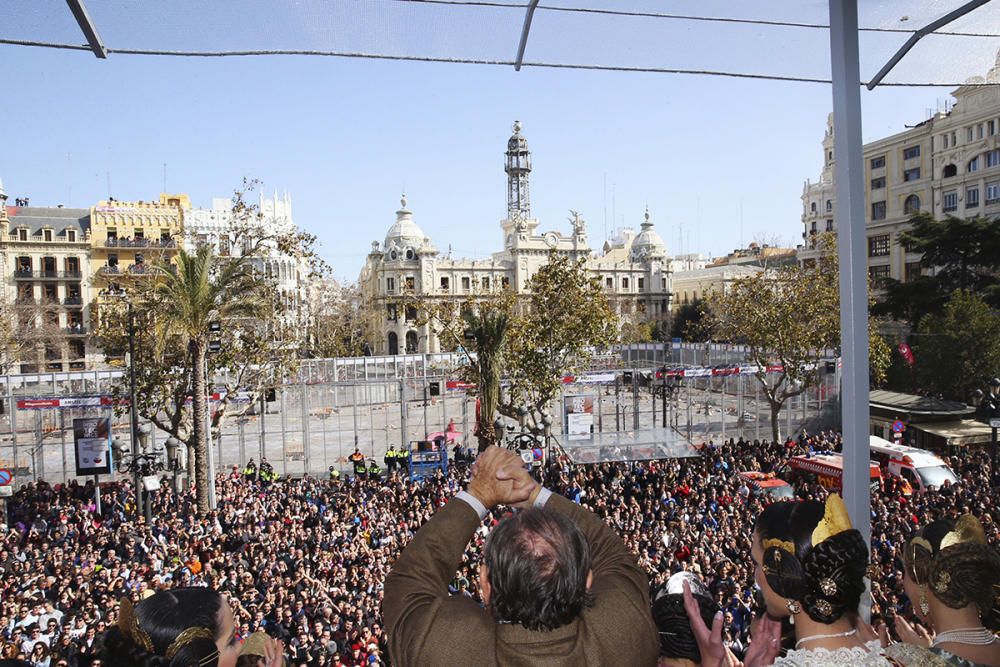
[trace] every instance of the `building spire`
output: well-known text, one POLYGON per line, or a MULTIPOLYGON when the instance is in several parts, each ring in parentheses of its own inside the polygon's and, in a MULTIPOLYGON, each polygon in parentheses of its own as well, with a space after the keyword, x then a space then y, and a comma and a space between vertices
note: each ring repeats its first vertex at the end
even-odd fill
POLYGON ((529 176, 531 171, 530 154, 526 139, 520 133, 522 127, 520 121, 516 120, 513 125, 513 134, 509 139, 506 153, 505 170, 507 177, 507 188, 508 192, 507 203, 507 220, 526 220, 531 218, 530 205, 529 176))

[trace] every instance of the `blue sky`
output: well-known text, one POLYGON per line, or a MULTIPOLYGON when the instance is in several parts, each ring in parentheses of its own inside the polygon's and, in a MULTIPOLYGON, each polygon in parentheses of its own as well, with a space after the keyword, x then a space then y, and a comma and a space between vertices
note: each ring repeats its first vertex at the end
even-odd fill
MULTIPOLYGON (((501 248, 499 221, 506 214, 503 153, 514 119, 520 119, 533 154, 532 203, 543 228, 568 231, 568 209, 579 210, 587 221, 592 245, 599 246, 607 228, 639 225, 646 205, 671 252, 725 253, 756 238, 799 241, 803 180, 818 177, 822 158, 820 144, 831 103, 829 86, 674 75, 531 69, 285 56, 223 59, 192 59, 114 55, 101 62, 88 53, 0 45, 0 70, 4 71, 5 101, 0 108, 0 175, 10 197, 30 196, 32 205, 88 206, 109 194, 123 200, 156 198, 163 186, 163 163, 167 164, 167 191, 189 193, 196 205, 208 206, 212 196, 228 196, 246 175, 292 195, 295 222, 320 237, 321 251, 339 278, 355 279, 373 240, 383 239, 405 188, 415 219, 443 253, 451 246, 454 256, 480 257, 501 248)), ((945 88, 864 91, 865 141, 882 137, 922 120, 949 95, 945 88)), ((826 76, 826 34, 815 34, 817 62, 800 64, 810 74, 826 76)), ((729 53, 729 64, 740 65, 739 53, 729 53)))

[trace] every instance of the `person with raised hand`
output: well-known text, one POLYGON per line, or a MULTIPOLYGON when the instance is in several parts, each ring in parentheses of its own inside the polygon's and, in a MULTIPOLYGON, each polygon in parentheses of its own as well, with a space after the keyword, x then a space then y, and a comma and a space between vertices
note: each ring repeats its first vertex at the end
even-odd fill
POLYGON ((383 609, 391 662, 395 665, 560 666, 595 665, 655 666, 657 659, 657 633, 649 612, 648 580, 618 536, 593 513, 543 488, 530 476, 517 454, 492 446, 478 456, 469 484, 427 522, 395 563, 385 582, 383 609), (479 575, 483 605, 464 595, 449 596, 447 586, 457 570, 467 544, 490 510, 501 504, 520 510, 496 524, 488 536, 479 575))

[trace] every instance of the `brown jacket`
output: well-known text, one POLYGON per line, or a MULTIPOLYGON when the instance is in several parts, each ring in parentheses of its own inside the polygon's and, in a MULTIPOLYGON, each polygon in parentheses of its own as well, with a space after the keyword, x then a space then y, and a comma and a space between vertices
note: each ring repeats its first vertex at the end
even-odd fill
POLYGON ((592 552, 594 604, 572 622, 549 632, 531 631, 519 625, 497 623, 491 613, 466 595, 449 596, 447 584, 454 576, 471 537, 480 524, 477 513, 463 500, 452 500, 424 525, 399 557, 385 583, 383 611, 391 662, 398 667, 477 666, 553 667, 612 666, 644 667, 656 665, 659 645, 656 628, 651 618, 647 577, 617 535, 593 513, 554 493, 545 506, 570 517, 584 533, 592 552))

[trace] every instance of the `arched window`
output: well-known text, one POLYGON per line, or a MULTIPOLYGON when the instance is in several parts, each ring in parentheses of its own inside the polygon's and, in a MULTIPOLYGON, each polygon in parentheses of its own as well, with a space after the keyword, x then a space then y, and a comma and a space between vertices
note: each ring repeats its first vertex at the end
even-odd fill
POLYGON ((816 202, 812 202, 810 208, 810 209, 812 213, 816 213, 818 208, 816 202))
POLYGON ((829 200, 826 200, 826 211, 828 212, 833 210, 833 207, 832 200, 827 199, 829 200))
POLYGON ((406 353, 416 353, 418 345, 418 337, 416 332, 411 330, 406 333, 406 353))
POLYGON ((916 194, 912 194, 906 198, 904 202, 904 214, 913 214, 920 211, 920 199, 916 194))
POLYGON ((953 164, 948 164, 943 168, 942 177, 946 178, 953 177, 957 175, 957 166, 953 164))
POLYGON ((396 355, 399 353, 398 344, 398 335, 394 332, 390 332, 388 335, 388 355, 396 355))

